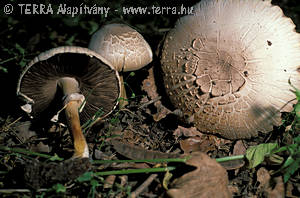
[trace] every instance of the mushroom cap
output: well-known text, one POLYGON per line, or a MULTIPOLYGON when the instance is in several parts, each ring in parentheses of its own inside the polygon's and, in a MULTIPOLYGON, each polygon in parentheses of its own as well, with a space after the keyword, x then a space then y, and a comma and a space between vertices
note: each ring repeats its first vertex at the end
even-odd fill
POLYGON ((164 43, 161 60, 166 90, 174 106, 180 109, 196 126, 201 131, 220 135, 229 139, 248 138, 258 135, 258 131, 267 133, 273 129, 273 125, 280 125, 282 111, 291 111, 296 100, 289 102, 295 98, 288 81, 296 87, 300 87, 299 73, 300 59, 300 35, 295 32, 295 26, 291 19, 284 16, 282 10, 277 6, 271 5, 271 1, 251 0, 203 0, 194 6, 194 14, 182 17, 177 22, 175 28, 169 32, 164 43))
POLYGON ((81 122, 85 122, 92 118, 97 112, 101 119, 102 118, 110 113, 117 105, 120 92, 120 82, 118 72, 112 67, 110 62, 98 54, 86 48, 70 46, 65 46, 61 47, 55 48, 40 54, 31 61, 22 73, 17 86, 17 96, 21 97, 27 104, 31 105, 31 112, 27 112, 34 117, 39 117, 45 112, 49 114, 50 112, 55 113, 62 108, 62 97, 57 84, 58 80, 63 77, 73 77, 78 81, 80 91, 85 97, 86 103, 80 115, 81 122), (52 109, 55 107, 59 109, 52 109))
POLYGON ((153 54, 151 49, 149 45, 145 40, 142 35, 135 30, 128 26, 124 24, 109 24, 101 27, 92 37, 89 43, 89 48, 95 51, 111 62, 117 71, 132 71, 137 70, 143 67, 151 62, 153 54))

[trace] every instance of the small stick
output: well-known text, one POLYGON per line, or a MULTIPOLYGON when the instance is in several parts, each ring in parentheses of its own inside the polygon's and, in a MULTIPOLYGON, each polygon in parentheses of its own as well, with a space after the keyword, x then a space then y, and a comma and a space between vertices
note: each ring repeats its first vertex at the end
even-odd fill
POLYGON ((135 198, 147 188, 153 181, 158 175, 159 174, 151 174, 137 189, 133 192, 132 192, 130 197, 133 198, 135 198))

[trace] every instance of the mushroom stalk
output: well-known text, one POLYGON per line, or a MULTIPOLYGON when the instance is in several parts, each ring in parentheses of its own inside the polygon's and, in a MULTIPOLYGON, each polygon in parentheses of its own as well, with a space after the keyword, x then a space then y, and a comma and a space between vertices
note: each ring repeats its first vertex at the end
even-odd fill
POLYGON ((86 141, 81 129, 79 115, 78 111, 84 99, 83 95, 79 94, 79 86, 77 81, 73 78, 68 77, 64 77, 60 79, 59 78, 58 85, 62 90, 64 94, 65 98, 64 102, 65 108, 65 113, 69 130, 72 134, 73 138, 75 151, 74 153, 74 157, 89 157, 88 148, 86 141))
POLYGON ((125 107, 127 104, 128 106, 128 100, 125 88, 124 82, 123 75, 118 76, 120 77, 121 86, 120 95, 121 101, 120 99, 119 106, 120 108, 125 107))

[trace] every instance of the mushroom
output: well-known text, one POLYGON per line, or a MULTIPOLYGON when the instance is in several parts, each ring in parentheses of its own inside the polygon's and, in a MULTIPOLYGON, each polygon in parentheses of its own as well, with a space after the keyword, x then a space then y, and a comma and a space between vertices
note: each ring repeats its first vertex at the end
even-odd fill
POLYGON ((21 107, 33 117, 41 117, 45 112, 49 114, 58 110, 64 107, 66 119, 69 131, 73 134, 75 152, 73 157, 88 157, 89 155, 87 143, 81 129, 80 122, 84 123, 92 119, 94 115, 101 114, 100 118, 107 116, 117 106, 120 90, 120 83, 118 74, 107 60, 98 54, 86 48, 78 47, 58 47, 42 53, 31 61, 22 73, 17 85, 17 95, 23 98, 26 104, 21 107), (83 111, 79 114, 79 109, 83 111))
POLYGON ((295 102, 295 95, 290 91, 289 78, 293 85, 299 88, 300 84, 299 68, 300 64, 300 35, 295 32, 295 26, 291 19, 284 16, 282 10, 277 6, 271 5, 271 1, 253 0, 244 1, 240 0, 203 0, 194 6, 194 14, 182 17, 177 22, 175 28, 169 32, 164 43, 161 59, 165 88, 174 106, 182 111, 187 119, 194 123, 197 128, 204 132, 220 135, 230 139, 249 138, 258 135, 258 131, 266 133, 273 130, 273 126, 281 124, 281 111, 291 111, 295 102))
MULTIPOLYGON (((149 45, 142 36, 135 30, 128 26, 124 24, 109 24, 101 27, 98 31, 94 33, 89 43, 89 49, 93 50, 98 53, 112 63, 115 69, 120 72, 124 72, 137 70, 143 67, 148 64, 152 61, 152 51, 149 45)), ((121 83, 122 84, 121 91, 121 98, 126 98, 126 94, 124 86, 123 79, 122 75, 120 75, 121 83)), ((127 103, 123 100, 124 104, 127 103)))

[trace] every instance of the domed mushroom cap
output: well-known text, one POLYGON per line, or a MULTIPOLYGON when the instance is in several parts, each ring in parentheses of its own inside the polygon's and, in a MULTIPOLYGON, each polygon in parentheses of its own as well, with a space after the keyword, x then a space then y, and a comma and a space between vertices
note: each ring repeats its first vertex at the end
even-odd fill
POLYGON ((152 51, 148 43, 144 39, 137 31, 126 25, 122 24, 110 24, 101 27, 97 32, 93 35, 89 44, 89 48, 95 51, 111 62, 117 71, 133 71, 141 68, 148 64, 152 61, 152 51))
MULTIPOLYGON (((66 77, 74 78, 79 84, 79 93, 84 95, 86 102, 82 112, 80 114, 81 121, 84 122, 93 117, 98 111, 102 117, 108 115, 117 105, 120 92, 120 83, 118 74, 107 60, 102 57, 98 54, 86 48, 78 47, 67 47, 59 47, 42 53, 31 61, 22 74, 19 80, 17 88, 17 95, 23 98, 31 108, 30 114, 35 117, 39 116, 44 112, 48 113, 53 111, 56 113, 52 108, 54 103, 58 103, 62 104, 61 97, 56 97, 61 94, 62 94, 58 88, 58 83, 59 79, 66 77)), ((62 106, 60 105, 56 105, 58 111, 62 106)))
POLYGON ((290 91, 289 78, 294 86, 300 87, 299 73, 300 59, 300 36, 295 31, 295 26, 291 20, 283 15, 282 11, 279 7, 271 5, 270 1, 252 0, 203 0, 194 6, 194 15, 185 16, 178 20, 174 29, 170 31, 164 43, 161 61, 164 74, 165 87, 173 104, 180 109, 194 122, 198 129, 204 132, 217 133, 229 139, 246 138, 257 135, 258 131, 265 132, 271 131, 274 125, 280 124, 280 111, 292 111, 292 101, 296 96, 290 91))

